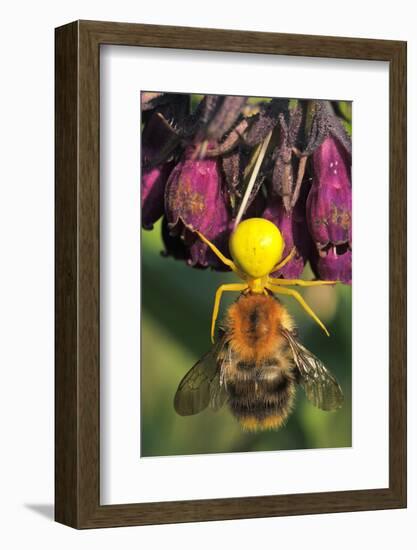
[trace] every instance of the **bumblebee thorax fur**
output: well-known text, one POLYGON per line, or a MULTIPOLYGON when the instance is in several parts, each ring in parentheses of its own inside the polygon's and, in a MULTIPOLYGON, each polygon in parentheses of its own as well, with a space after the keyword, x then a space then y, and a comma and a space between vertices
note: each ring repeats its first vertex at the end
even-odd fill
POLYGON ((285 339, 280 332, 282 328, 289 330, 293 328, 293 320, 278 300, 269 295, 247 294, 241 296, 229 309, 226 321, 227 331, 230 335, 230 343, 232 350, 244 360, 256 362, 279 352, 282 347, 287 345, 285 339))

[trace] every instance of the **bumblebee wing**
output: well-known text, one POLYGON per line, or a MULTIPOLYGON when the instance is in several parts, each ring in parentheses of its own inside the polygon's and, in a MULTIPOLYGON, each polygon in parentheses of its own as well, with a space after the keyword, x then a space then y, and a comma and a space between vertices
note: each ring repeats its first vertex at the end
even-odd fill
POLYGON ((197 414, 209 406, 217 411, 225 402, 227 398, 227 394, 225 389, 220 380, 221 366, 222 361, 221 356, 223 345, 222 341, 216 345, 197 362, 184 377, 180 383, 174 398, 174 407, 177 413, 182 416, 197 414))
POLYGON ((298 372, 300 379, 299 381, 302 386, 309 401, 319 408, 326 411, 334 410, 340 408, 344 400, 343 394, 339 384, 335 378, 315 355, 306 348, 288 331, 284 330, 283 332, 289 343, 298 372))
POLYGON ((218 411, 226 402, 228 398, 228 394, 224 385, 221 381, 220 374, 220 368, 218 372, 213 380, 210 385, 210 400, 209 404, 210 408, 214 410, 214 411, 218 411))

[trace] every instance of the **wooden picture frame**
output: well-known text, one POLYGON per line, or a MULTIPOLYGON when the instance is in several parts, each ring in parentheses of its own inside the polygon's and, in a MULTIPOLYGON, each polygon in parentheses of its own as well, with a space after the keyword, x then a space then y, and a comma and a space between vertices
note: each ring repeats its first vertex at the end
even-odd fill
POLYGON ((56 488, 55 521, 77 528, 92 528, 274 516, 399 508, 406 505, 406 42, 267 33, 86 21, 77 21, 56 29, 56 337, 56 409, 56 488), (389 161, 390 201, 390 248, 389 271, 390 282, 389 373, 389 488, 304 494, 114 505, 100 505, 99 490, 100 401, 99 308, 99 67, 100 46, 105 44, 331 58, 389 61, 390 155, 389 161))

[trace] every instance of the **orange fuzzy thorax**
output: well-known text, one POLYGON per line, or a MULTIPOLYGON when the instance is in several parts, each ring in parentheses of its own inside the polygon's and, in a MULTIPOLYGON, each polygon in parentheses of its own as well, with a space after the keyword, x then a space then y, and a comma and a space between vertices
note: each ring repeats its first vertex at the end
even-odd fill
POLYGON ((292 319, 282 304, 271 296, 252 294, 243 295, 229 308, 226 321, 227 329, 231 336, 230 343, 233 350, 242 360, 250 362, 257 362, 278 352, 282 346, 286 345, 285 339, 282 335, 280 329, 284 328, 290 331, 293 327, 292 319))

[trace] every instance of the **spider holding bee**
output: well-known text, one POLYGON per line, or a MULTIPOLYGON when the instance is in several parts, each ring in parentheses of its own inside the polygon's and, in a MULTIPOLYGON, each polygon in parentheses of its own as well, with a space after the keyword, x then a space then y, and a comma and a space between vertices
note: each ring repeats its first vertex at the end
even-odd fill
POLYGON ((227 402, 231 411, 244 429, 253 430, 278 429, 286 421, 293 407, 297 384, 302 386, 308 399, 316 406, 326 411, 338 409, 343 404, 343 393, 337 381, 318 358, 303 346, 298 339, 293 319, 284 306, 273 294, 279 294, 294 297, 312 319, 316 321, 325 333, 330 335, 324 325, 298 292, 288 286, 313 286, 334 284, 338 281, 308 281, 296 279, 276 279, 269 275, 289 263, 295 252, 294 248, 286 258, 281 259, 285 244, 280 231, 272 222, 262 218, 250 218, 239 223, 230 238, 229 245, 232 260, 227 258, 201 233, 197 232, 201 240, 208 245, 221 261, 245 282, 221 285, 216 292, 211 327, 212 349, 197 362, 181 381, 174 398, 174 406, 177 413, 183 416, 197 414, 209 406, 215 410, 227 402), (216 321, 222 293, 229 291, 241 292, 236 302, 229 307, 219 331, 219 338, 214 342, 216 321))

